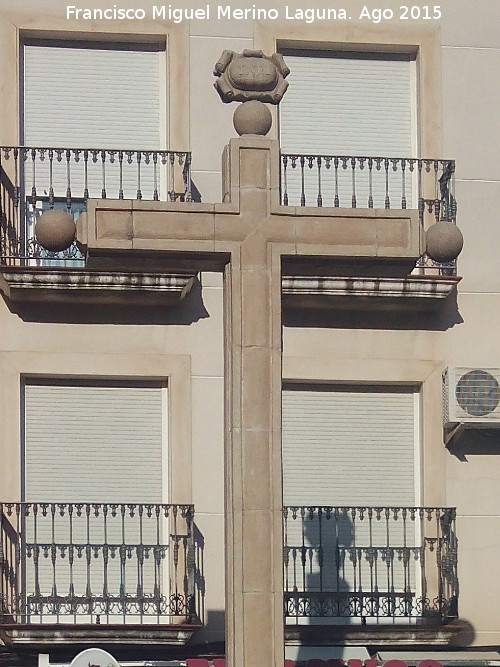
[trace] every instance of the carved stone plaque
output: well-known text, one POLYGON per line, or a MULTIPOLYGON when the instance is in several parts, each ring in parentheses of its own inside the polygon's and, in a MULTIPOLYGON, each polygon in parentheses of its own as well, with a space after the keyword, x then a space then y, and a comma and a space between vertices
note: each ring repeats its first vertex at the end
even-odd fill
POLYGON ((227 103, 234 101, 246 102, 251 100, 276 104, 280 102, 288 86, 284 79, 289 75, 289 70, 280 54, 265 56, 261 50, 245 50, 240 54, 225 49, 215 67, 213 74, 219 78, 214 85, 222 100, 227 103))

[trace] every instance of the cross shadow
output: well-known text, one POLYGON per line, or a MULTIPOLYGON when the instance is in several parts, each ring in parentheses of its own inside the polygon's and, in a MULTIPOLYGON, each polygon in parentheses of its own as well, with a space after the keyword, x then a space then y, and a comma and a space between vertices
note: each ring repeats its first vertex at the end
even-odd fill
MULTIPOLYGON (((346 571, 346 562, 349 558, 348 551, 353 542, 353 527, 351 519, 346 514, 341 512, 336 516, 324 510, 305 516, 302 520, 302 529, 301 562, 303 577, 303 593, 295 597, 296 624, 301 625, 317 626, 335 625, 337 641, 342 642, 342 633, 339 629, 350 624, 353 611, 352 584, 346 571)), ((315 648, 301 645, 295 659, 304 663, 311 658, 322 657, 315 648)))

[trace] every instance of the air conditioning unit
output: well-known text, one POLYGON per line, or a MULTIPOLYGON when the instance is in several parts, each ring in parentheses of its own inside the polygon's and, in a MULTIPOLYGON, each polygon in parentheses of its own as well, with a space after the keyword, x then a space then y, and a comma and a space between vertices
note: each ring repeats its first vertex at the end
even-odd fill
POLYGON ((482 368, 456 367, 446 369, 443 375, 443 414, 445 426, 458 423, 482 425, 484 427, 493 427, 500 424, 500 368, 482 368))

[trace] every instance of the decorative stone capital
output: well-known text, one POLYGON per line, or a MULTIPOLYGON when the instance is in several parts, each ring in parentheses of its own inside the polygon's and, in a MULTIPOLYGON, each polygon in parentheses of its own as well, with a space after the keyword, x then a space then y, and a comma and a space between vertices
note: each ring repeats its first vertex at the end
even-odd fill
POLYGON ((214 85, 223 102, 227 103, 235 101, 245 102, 252 100, 274 104, 279 104, 288 86, 284 79, 288 76, 290 71, 281 55, 276 53, 271 56, 265 56, 261 50, 254 50, 246 49, 240 54, 230 50, 224 50, 214 69, 214 75, 219 78, 214 85))

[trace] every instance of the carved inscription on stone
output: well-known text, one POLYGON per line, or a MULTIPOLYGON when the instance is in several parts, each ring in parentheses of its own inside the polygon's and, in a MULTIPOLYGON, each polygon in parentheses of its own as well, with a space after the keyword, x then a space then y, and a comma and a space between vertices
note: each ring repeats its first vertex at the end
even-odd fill
POLYGON ((266 56, 259 50, 245 50, 240 54, 225 49, 215 66, 214 75, 219 78, 214 85, 220 96, 224 102, 256 100, 273 104, 279 104, 289 84, 284 80, 290 71, 286 65, 281 54, 266 56))

